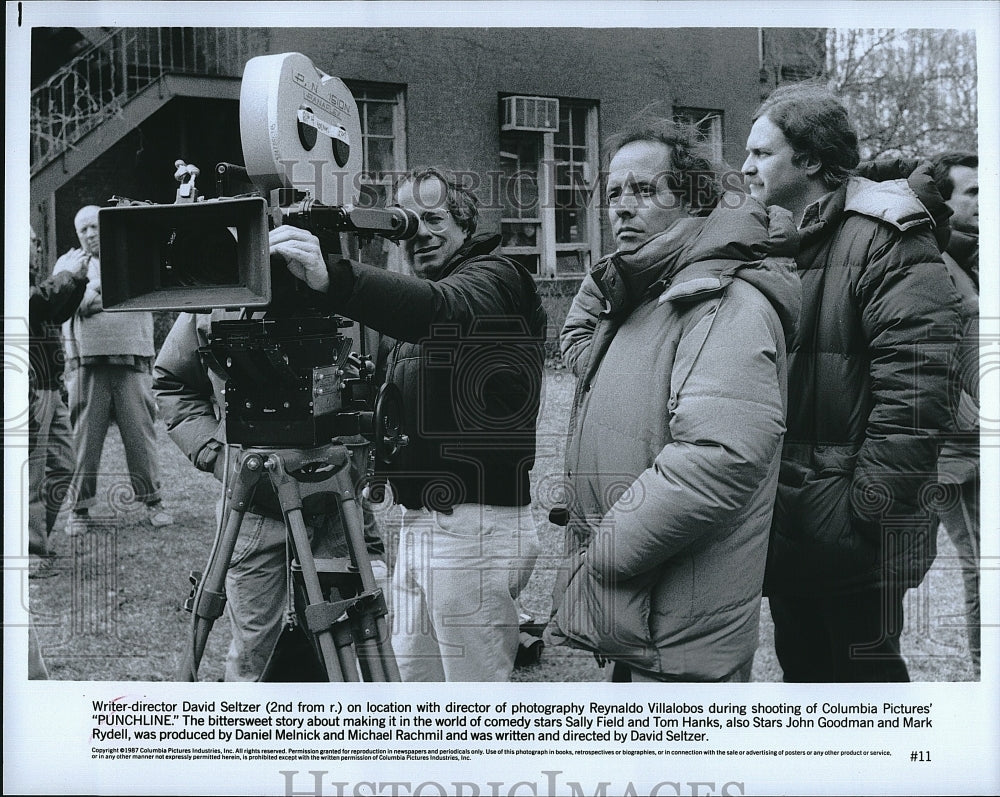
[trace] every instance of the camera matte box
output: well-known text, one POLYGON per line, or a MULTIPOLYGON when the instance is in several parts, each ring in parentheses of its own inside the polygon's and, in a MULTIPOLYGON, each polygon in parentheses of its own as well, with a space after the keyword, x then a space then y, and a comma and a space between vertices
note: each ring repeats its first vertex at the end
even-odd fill
POLYGON ((271 300, 271 280, 266 202, 261 196, 164 205, 137 204, 103 208, 99 212, 103 309, 111 311, 179 310, 192 312, 212 308, 265 307, 271 300), (181 265, 185 273, 182 279, 173 274, 181 265))

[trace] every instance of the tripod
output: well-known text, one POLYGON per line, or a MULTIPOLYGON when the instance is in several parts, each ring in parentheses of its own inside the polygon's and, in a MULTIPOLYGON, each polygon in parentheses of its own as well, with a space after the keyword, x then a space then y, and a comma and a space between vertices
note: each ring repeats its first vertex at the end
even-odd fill
POLYGON ((189 601, 193 617, 193 639, 191 649, 179 672, 179 680, 194 681, 213 623, 222 615, 226 601, 224 586, 242 522, 259 480, 268 477, 277 495, 297 568, 293 568, 301 577, 305 606, 297 608, 328 681, 400 681, 400 677, 388 636, 385 598, 376 584, 364 538, 360 507, 350 475, 351 452, 345 444, 335 442, 311 449, 241 448, 233 479, 227 478, 227 504, 203 579, 192 575, 195 588, 189 601), (324 560, 326 572, 335 574, 334 587, 325 594, 303 517, 303 497, 333 498, 340 514, 349 556, 346 560, 324 560))

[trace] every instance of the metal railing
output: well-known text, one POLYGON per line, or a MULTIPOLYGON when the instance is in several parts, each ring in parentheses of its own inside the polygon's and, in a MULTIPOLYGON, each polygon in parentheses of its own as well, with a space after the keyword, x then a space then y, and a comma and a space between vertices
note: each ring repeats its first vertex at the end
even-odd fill
POLYGON ((128 102, 166 74, 240 76, 248 58, 265 52, 266 31, 257 29, 223 28, 124 28, 116 30, 68 63, 43 84, 31 92, 30 109, 31 142, 30 167, 32 176, 60 155, 73 147, 102 122, 121 113, 128 102))

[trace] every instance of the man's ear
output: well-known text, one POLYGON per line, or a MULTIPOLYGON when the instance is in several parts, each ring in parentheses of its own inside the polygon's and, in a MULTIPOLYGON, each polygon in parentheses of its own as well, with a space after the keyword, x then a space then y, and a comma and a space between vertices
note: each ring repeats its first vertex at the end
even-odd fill
POLYGON ((794 166, 805 171, 807 177, 814 177, 819 173, 822 168, 822 162, 814 155, 797 152, 795 152, 792 157, 791 161, 794 166))
POLYGON ((821 171, 823 164, 816 156, 809 156, 804 158, 802 163, 802 167, 806 172, 809 177, 814 177, 821 171))

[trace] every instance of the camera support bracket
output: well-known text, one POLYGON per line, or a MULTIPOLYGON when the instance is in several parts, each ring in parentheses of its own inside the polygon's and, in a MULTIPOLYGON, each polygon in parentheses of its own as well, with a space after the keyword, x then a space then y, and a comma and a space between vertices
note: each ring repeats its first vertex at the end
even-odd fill
POLYGON ((328 681, 400 681, 400 677, 389 638, 384 597, 375 580, 364 536, 359 507, 349 471, 350 455, 347 446, 335 442, 309 451, 262 448, 241 449, 226 508, 205 574, 196 586, 191 604, 194 642, 179 672, 179 680, 194 681, 220 604, 218 597, 224 593, 225 576, 232 559, 242 522, 258 482, 269 477, 278 497, 290 544, 300 572, 306 597, 305 618, 328 681), (360 593, 330 602, 324 594, 303 516, 299 470, 315 462, 323 462, 327 477, 325 484, 338 499, 350 561, 350 569, 361 581, 360 593))

